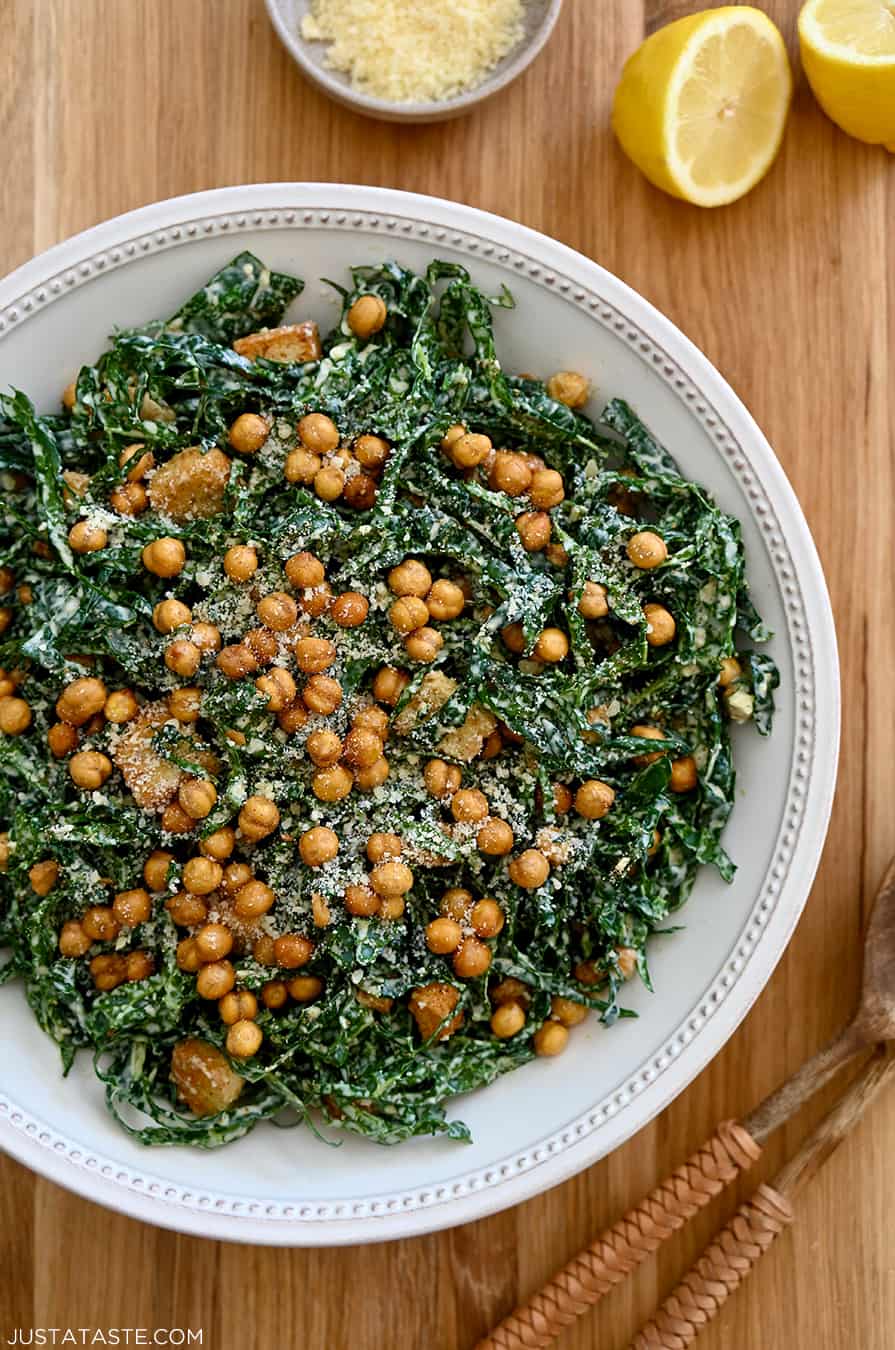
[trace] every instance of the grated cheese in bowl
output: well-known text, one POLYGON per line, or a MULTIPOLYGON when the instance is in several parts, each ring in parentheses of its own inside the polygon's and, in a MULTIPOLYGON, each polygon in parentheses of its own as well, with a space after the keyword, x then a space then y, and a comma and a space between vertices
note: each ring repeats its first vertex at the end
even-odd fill
POLYGON ((520 41, 524 33, 524 0, 378 0, 312 0, 311 8, 300 24, 303 40, 329 42, 326 66, 348 74, 353 86, 364 94, 394 103, 418 103, 443 101, 479 85, 499 61, 520 41))

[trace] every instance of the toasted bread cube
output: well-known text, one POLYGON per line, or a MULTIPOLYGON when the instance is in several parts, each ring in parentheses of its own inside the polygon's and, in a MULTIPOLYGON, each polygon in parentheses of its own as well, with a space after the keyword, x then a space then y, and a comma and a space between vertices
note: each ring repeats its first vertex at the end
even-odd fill
POLYGON ((234 1072, 225 1056, 210 1043, 196 1038, 186 1038, 173 1048, 171 1063, 171 1078, 175 1085, 178 1095, 195 1115, 201 1117, 217 1114, 233 1104, 239 1097, 244 1086, 244 1079, 234 1072))
POLYGON ((319 360, 322 352, 317 324, 313 321, 306 321, 299 324, 282 326, 274 329, 264 329, 236 340, 233 344, 235 352, 251 360, 260 358, 279 363, 302 363, 319 360))
MULTIPOLYGON (((425 1041, 433 1036, 443 1021, 455 1009, 460 997, 460 991, 451 985, 440 982, 434 982, 413 991, 409 1003, 409 1008, 425 1041)), ((445 1040, 455 1033, 463 1023, 465 1014, 461 1011, 445 1023, 438 1035, 437 1040, 445 1040)))
POLYGON ((150 504, 154 510, 178 523, 214 515, 222 509, 225 490, 229 481, 231 462, 223 452, 214 447, 204 454, 198 447, 190 447, 175 454, 155 471, 149 487, 150 504))

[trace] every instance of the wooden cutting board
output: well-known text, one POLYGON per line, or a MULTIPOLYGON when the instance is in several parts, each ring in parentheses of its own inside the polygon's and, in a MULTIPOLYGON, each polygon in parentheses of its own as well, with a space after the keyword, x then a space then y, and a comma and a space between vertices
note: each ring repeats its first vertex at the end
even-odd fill
MULTIPOLYGON (((709 213, 672 201, 647 185, 614 145, 607 122, 612 91, 623 61, 648 30, 699 6, 650 0, 568 0, 550 47, 519 83, 492 104, 460 122, 416 129, 373 123, 333 106, 304 82, 269 27, 261 0, 0 0, 0 127, 2 134, 0 273, 77 230, 157 198, 247 180, 318 179, 390 185, 454 198, 518 219, 594 257, 649 298, 701 346, 747 403, 774 445, 802 501, 826 568, 838 622, 844 691, 842 764, 830 835, 817 884, 792 944, 760 1001, 723 1053, 653 1125, 592 1170, 518 1209, 445 1234, 376 1247, 314 1252, 254 1249, 181 1237, 108 1213, 0 1159, 0 1344, 19 1327, 200 1327, 211 1350, 287 1344, 325 1350, 465 1350, 518 1300, 686 1155, 724 1117, 744 1112, 838 1028, 855 999, 863 909, 895 844, 895 623, 893 619, 895 462, 895 257, 887 227, 895 217, 895 160, 849 139, 821 115, 801 77, 782 155, 768 178, 744 202, 709 213)), ((799 1220, 699 1344, 707 1350, 887 1350, 895 1341, 894 1097, 888 1097, 837 1155, 800 1206, 799 1220)), ((565 1350, 621 1347, 735 1202, 731 1195, 561 1341, 565 1350)), ((795 52, 795 0, 766 0, 795 52)), ((769 1167, 797 1143, 796 1129, 769 1149, 769 1167)))

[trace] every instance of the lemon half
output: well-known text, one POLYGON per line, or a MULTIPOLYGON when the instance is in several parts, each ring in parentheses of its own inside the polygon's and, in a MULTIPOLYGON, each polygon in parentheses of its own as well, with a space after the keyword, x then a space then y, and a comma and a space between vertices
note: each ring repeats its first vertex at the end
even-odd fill
POLYGON ((770 168, 780 146, 792 92, 792 76, 785 45, 778 29, 763 12, 749 6, 729 6, 689 16, 671 23, 648 37, 625 65, 614 99, 612 125, 624 150, 656 187, 701 206, 716 206, 732 202, 750 190, 770 168))
POLYGON ((799 33, 803 68, 816 97, 828 116, 850 135, 873 144, 881 143, 895 153, 895 0, 808 0, 799 16, 799 33))

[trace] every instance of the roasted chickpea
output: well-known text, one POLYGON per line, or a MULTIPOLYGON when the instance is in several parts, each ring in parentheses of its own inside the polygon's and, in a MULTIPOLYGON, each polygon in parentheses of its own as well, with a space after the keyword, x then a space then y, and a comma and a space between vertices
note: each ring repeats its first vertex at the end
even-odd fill
POLYGON ((58 722, 49 727, 47 734, 47 741, 52 754, 57 758, 62 758, 73 750, 78 745, 78 734, 75 728, 63 722, 58 722))
POLYGON ((325 581, 318 586, 305 590, 300 598, 300 605, 304 614, 310 618, 319 617, 329 609, 332 603, 332 592, 328 582, 325 581))
POLYGON ((383 756, 369 767, 359 768, 355 771, 355 784, 361 791, 371 791, 382 785, 389 776, 389 761, 383 756))
MULTIPOLYGON (((641 739, 664 740, 664 734, 661 729, 649 725, 637 724, 630 729, 630 736, 641 739)), ((663 753, 659 752, 635 756, 634 763, 640 767, 644 767, 660 759, 663 753)))
POLYGON ((651 603, 644 606, 643 612, 647 622, 647 631, 646 640, 650 646, 657 647, 666 645, 674 639, 676 631, 676 623, 669 610, 658 604, 651 603))
POLYGON ((548 510, 560 504, 565 496, 563 479, 557 471, 545 468, 537 470, 532 475, 529 497, 532 504, 537 510, 548 510))
POLYGON ((118 937, 121 925, 115 916, 111 906, 92 906, 85 911, 81 921, 83 930, 92 941, 113 941, 118 937))
POLYGON ((128 982, 137 982, 148 978, 155 972, 155 962, 153 957, 150 953, 140 950, 135 950, 127 954, 125 958, 125 977, 128 982))
POLYGON ((587 1006, 564 997, 555 996, 551 998, 551 1017, 567 1028, 580 1024, 588 1016, 589 1010, 587 1006))
POLYGON ((369 861, 376 864, 386 859, 400 857, 403 849, 403 841, 398 834, 387 832, 375 832, 369 836, 366 847, 366 854, 369 861))
POLYGON ((145 922, 150 918, 152 905, 149 893, 144 888, 137 888, 117 893, 114 898, 112 908, 115 919, 123 926, 132 927, 145 922))
POLYGON ((187 639, 176 639, 165 648, 164 655, 164 661, 167 668, 175 674, 183 678, 188 678, 194 675, 198 669, 201 661, 201 651, 193 642, 187 639))
POLYGON ((22 698, 7 695, 0 699, 0 731, 7 735, 18 735, 24 732, 30 725, 32 721, 32 712, 28 703, 22 698))
POLYGON ((376 435, 365 434, 358 437, 354 445, 354 453, 361 466, 369 472, 375 474, 381 470, 385 463, 390 452, 390 447, 387 441, 376 435))
POLYGON ((528 849, 510 862, 508 872, 510 879, 517 885, 526 889, 537 889, 545 883, 550 874, 550 865, 545 855, 536 849, 528 849))
POLYGON ((223 872, 221 865, 213 859, 201 856, 190 858, 184 865, 182 875, 183 883, 187 890, 196 895, 206 896, 216 889, 221 883, 223 872))
POLYGON ((227 1052, 232 1058, 243 1059, 253 1058, 259 1051, 263 1042, 263 1031, 254 1020, 240 1019, 228 1028, 225 1044, 227 1052))
POLYGON ((284 477, 291 483, 300 483, 306 485, 311 484, 322 465, 321 457, 304 447, 297 447, 288 452, 284 464, 284 477))
POLYGON ((265 596, 256 607, 259 620, 268 628, 276 632, 282 632, 294 626, 298 618, 298 607, 294 599, 285 592, 274 592, 265 596))
POLYGON ((408 656, 412 660, 427 664, 433 663, 444 644, 444 640, 441 634, 435 629, 429 626, 424 626, 417 629, 406 637, 403 645, 408 656))
POLYGON ((583 591, 578 603, 578 611, 586 619, 593 620, 605 617, 609 613, 608 594, 606 589, 602 584, 589 580, 584 583, 583 591))
POLYGON ((118 955, 107 954, 94 957, 90 963, 90 971, 96 988, 103 992, 109 991, 117 987, 126 980, 126 962, 118 955))
POLYGON ((565 659, 569 650, 569 642, 567 636, 561 629, 554 627, 548 627, 541 632, 537 640, 532 653, 535 659, 548 663, 557 663, 565 659))
POLYGON ((466 888, 453 887, 444 892, 439 905, 441 914, 453 919, 461 924, 466 922, 473 905, 473 896, 466 888))
POLYGON ((537 552, 543 550, 550 541, 552 530, 552 525, 549 515, 543 511, 523 513, 516 518, 515 527, 525 550, 531 552, 537 552))
POLYGON ((299 421, 297 429, 300 440, 310 450, 320 455, 326 454, 336 450, 339 444, 339 433, 335 424, 328 416, 318 413, 309 413, 299 421))
POLYGON ((60 870, 58 862, 54 860, 46 860, 33 865, 29 871, 29 880, 33 891, 40 896, 45 896, 50 893, 58 881, 60 870))
POLYGON ((429 616, 437 621, 449 621, 460 616, 465 606, 466 598, 462 589, 456 583, 446 579, 440 579, 435 581, 426 598, 429 616))
POLYGON ((477 936, 484 939, 496 937, 503 929, 505 922, 505 917, 497 902, 490 898, 483 898, 474 904, 470 916, 470 922, 477 936))
POLYGON ((288 1000, 288 988, 284 981, 268 981, 261 988, 261 1000, 269 1010, 277 1010, 285 1006, 288 1000))
POLYGON ((276 899, 274 891, 266 884, 256 879, 248 880, 236 893, 234 900, 234 911, 240 919, 251 920, 259 918, 271 909, 276 899))
POLYGON ((347 479, 343 493, 345 503, 354 510, 370 510, 375 503, 377 495, 377 488, 375 480, 369 474, 357 473, 347 479))
POLYGON ((476 788, 466 789, 460 788, 452 797, 450 805, 452 815, 457 822, 479 822, 484 820, 488 817, 489 811, 488 801, 482 792, 476 788))
POLYGON ((504 856, 510 852, 514 843, 514 834, 510 825, 501 819, 492 817, 483 822, 477 834, 476 841, 479 851, 489 856, 504 856))
POLYGON ((0 832, 0 873, 6 873, 8 870, 9 861, 11 850, 9 835, 8 831, 0 832))
POLYGON ((332 860, 337 856, 339 849, 339 840, 334 831, 324 826, 315 826, 304 832, 299 842, 299 851, 303 862, 310 867, 318 867, 332 860))
POLYGON ((147 491, 143 484, 138 482, 125 482, 114 489, 110 495, 109 503, 112 510, 121 515, 130 516, 135 516, 145 511, 149 503, 147 491))
POLYGON ((458 439, 466 433, 466 427, 462 424, 457 423, 450 426, 445 433, 440 443, 441 447, 444 451, 448 452, 458 439))
POLYGON ((672 792, 681 793, 690 791, 698 785, 698 773, 695 761, 691 755, 672 760, 669 786, 672 792))
POLYGON ((249 797, 240 810, 238 817, 239 829, 246 839, 255 842, 272 834, 278 827, 280 820, 280 812, 275 803, 265 796, 256 794, 249 797))
POLYGON ((315 674, 325 671, 336 661, 336 647, 329 639, 313 637, 305 637, 298 640, 293 649, 297 665, 304 674, 315 674))
POLYGON ((370 883, 378 895, 388 898, 402 896, 408 892, 413 885, 414 877, 410 868, 405 864, 396 860, 389 860, 376 865, 370 875, 370 883))
POLYGON ((305 704, 310 711, 325 715, 331 714, 340 706, 342 699, 342 688, 338 681, 331 677, 320 674, 314 674, 307 682, 302 692, 302 697, 305 704))
POLYGON ((259 665, 267 665, 280 655, 280 641, 276 633, 266 627, 257 627, 246 632, 243 637, 242 642, 249 650, 259 665))
POLYGON ((393 667, 385 666, 379 669, 374 679, 372 692, 376 700, 389 706, 393 707, 397 704, 404 689, 410 681, 410 677, 406 672, 393 667))
POLYGON ((337 764, 316 770, 312 778, 312 791, 319 801, 334 802, 342 800, 350 794, 354 785, 354 780, 352 772, 342 764, 337 764))
POLYGON ((211 922, 204 925, 195 935, 196 945, 200 958, 203 962, 215 962, 221 960, 229 954, 233 946, 233 936, 229 929, 226 925, 216 922, 211 922))
POLYGON ((341 756, 343 747, 341 738, 334 732, 327 728, 322 728, 311 733, 306 742, 306 749, 314 764, 320 767, 327 767, 337 762, 341 756))
POLYGON ((636 971, 637 965, 637 953, 636 949, 629 947, 621 946, 616 949, 616 957, 619 970, 624 979, 630 979, 636 971))
POLYGON ((201 854, 223 864, 232 854, 235 847, 236 839, 235 830, 230 826, 224 826, 201 840, 199 846, 201 854))
POLYGON ((526 644, 522 623, 516 622, 501 628, 501 638, 504 644, 511 653, 521 656, 524 652, 526 644))
POLYGON ((509 451, 498 451, 494 456, 489 470, 488 481, 492 490, 501 491, 510 496, 519 496, 530 488, 533 476, 530 468, 522 456, 509 451))
POLYGON ((126 447, 121 451, 118 461, 120 468, 130 464, 126 476, 128 482, 136 482, 143 478, 155 465, 154 456, 151 451, 145 451, 143 443, 137 443, 126 447))
POLYGON ((158 893, 166 888, 169 867, 173 857, 169 852, 162 850, 154 850, 146 860, 143 867, 143 878, 150 890, 158 893))
POLYGON ((232 991, 223 997, 218 1006, 220 1016, 225 1025, 230 1026, 241 1020, 251 1021, 257 1016, 258 1008, 257 998, 250 990, 232 991))
POLYGON ((368 616, 369 608, 369 602, 361 593, 348 591, 341 594, 333 601, 330 611, 333 620, 340 628, 354 628, 363 624, 368 616))
POLYGON ((742 676, 742 667, 740 663, 736 658, 728 657, 722 661, 718 680, 718 684, 725 690, 735 683, 742 676))
POLYGON ((14 617, 14 610, 8 606, 4 606, 0 608, 0 634, 6 632, 11 625, 14 617))
POLYGON ((374 732, 365 728, 354 726, 346 737, 344 744, 344 757, 349 764, 356 768, 368 768, 377 762, 383 755, 383 743, 380 737, 374 732))
POLYGON ((586 819, 597 820, 605 816, 610 809, 615 799, 615 792, 610 785, 600 780, 588 780, 579 787, 575 796, 575 809, 578 814, 586 819))
POLYGON ((259 663, 251 649, 245 643, 226 646, 217 654, 215 664, 229 680, 237 680, 257 671, 259 663))
POLYGON ((429 621, 430 613, 425 601, 417 596, 409 595, 396 599, 388 611, 389 620, 393 628, 401 634, 409 634, 425 625, 429 621))
POLYGON ((174 924, 179 927, 193 927, 206 921, 208 913, 208 905, 202 897, 183 891, 169 897, 165 902, 165 908, 174 924))
POLYGON ((381 330, 386 322, 387 310, 385 303, 379 296, 372 294, 365 294, 358 297, 348 310, 347 321, 352 332, 363 341, 381 330))
POLYGON ((178 539, 171 537, 162 537, 145 546, 141 556, 144 567, 150 572, 163 578, 169 578, 177 575, 183 570, 186 560, 186 553, 183 543, 178 539))
POLYGON ((260 964, 264 966, 275 966, 274 947, 274 939, 266 934, 254 941, 252 948, 253 958, 260 964))
POLYGON ((429 794, 437 798, 444 798, 453 796, 460 789, 461 779, 461 770, 456 766, 450 765, 443 760, 435 758, 427 762, 424 771, 424 781, 429 794))
POLYGON ((297 689, 294 679, 288 671, 281 667, 274 667, 269 673, 258 678, 255 682, 256 689, 267 698, 267 707, 270 712, 279 713, 292 704, 296 697, 297 689))
POLYGON ((429 950, 436 954, 445 955, 455 952, 463 940, 463 932, 460 923, 449 917, 439 917, 431 921, 427 926, 425 931, 426 941, 429 950))
POLYGON ((452 965, 455 974, 462 979, 470 979, 477 978, 485 974, 490 966, 492 957, 490 949, 475 937, 465 938, 455 952, 452 965))
POLYGON ((559 371, 552 375, 546 383, 547 392, 551 398, 573 409, 581 408, 587 402, 589 395, 589 381, 582 375, 573 371, 559 371))
POLYGON ((93 677, 82 677, 71 682, 63 690, 56 704, 56 713, 61 720, 75 726, 82 726, 103 709, 108 695, 106 688, 102 681, 93 677))
POLYGON ((252 868, 246 862, 235 862, 227 865, 224 871, 221 886, 225 893, 232 896, 253 878, 252 868))
POLYGON ((324 566, 316 556, 309 552, 304 551, 293 555, 285 562, 285 572, 288 579, 293 586, 300 589, 312 588, 321 585, 325 579, 324 566))
POLYGON ((78 554, 85 554, 104 549, 108 542, 108 533, 104 527, 81 519, 69 530, 68 541, 71 549, 78 554))
POLYGON ((282 935, 274 940, 274 953, 276 964, 284 969, 295 969, 305 966, 310 960, 314 951, 314 943, 308 938, 302 935, 293 933, 282 935))
POLYGON ((62 957, 75 958, 85 955, 92 944, 89 936, 85 933, 81 923, 75 920, 71 920, 64 923, 59 935, 58 948, 62 957))
POLYGON ((193 643, 202 653, 220 650, 222 641, 220 632, 216 625, 203 621, 199 621, 192 624, 190 636, 193 643))
POLYGON ((553 783, 553 801, 554 811, 558 814, 565 814, 571 809, 573 801, 572 794, 565 784, 558 783, 553 783))
MULTIPOLYGON (((75 753, 69 762, 69 771, 72 779, 76 785, 84 790, 92 791, 101 787, 111 774, 113 765, 107 756, 97 751, 89 750, 75 753)), ((0 700, 0 730, 3 730, 2 713, 2 706, 5 700, 0 700)))
POLYGON ((414 596, 423 599, 430 591, 433 583, 431 575, 427 567, 418 560, 409 558, 389 571, 387 580, 389 588, 394 594, 400 597, 414 596))
POLYGON ((546 557, 551 566, 559 568, 564 568, 569 564, 570 556, 565 548, 560 543, 549 543, 544 552, 546 557))
POLYGON ((554 1057, 560 1055, 566 1048, 570 1036, 567 1027, 558 1021, 546 1021, 534 1035, 533 1042, 535 1053, 541 1057, 554 1057))
POLYGON ((205 818, 213 808, 217 800, 217 792, 214 784, 207 780, 199 779, 187 779, 181 783, 178 792, 178 800, 181 807, 195 820, 200 820, 205 818))
POLYGON ((379 912, 381 904, 380 898, 370 887, 358 885, 348 885, 345 890, 345 907, 349 914, 360 917, 369 917, 379 912))
POLYGON ((313 482, 314 491, 319 498, 326 502, 333 502, 341 496, 344 489, 346 480, 344 472, 333 465, 325 465, 319 469, 315 475, 313 482))
POLYGON ((641 531, 633 535, 628 541, 626 547, 627 556, 634 566, 642 570, 651 570, 663 564, 668 557, 667 548, 663 539, 657 534, 651 531, 641 531))
POLYGON ((174 801, 168 804, 164 809, 161 820, 161 825, 164 832, 175 834, 188 834, 194 830, 196 823, 183 809, 178 802, 174 801))
POLYGON ((317 976, 298 976, 289 981, 288 986, 289 995, 298 1003, 308 1003, 319 997, 323 990, 323 981, 317 976))
POLYGON ((384 744, 387 739, 389 731, 389 718, 384 709, 373 704, 362 708, 353 715, 352 722, 353 728, 372 731, 384 744))
POLYGON ((130 689, 122 689, 110 693, 104 705, 103 713, 107 721, 117 725, 123 724, 131 720, 138 713, 138 704, 135 696, 130 689))
POLYGON ((504 748, 504 742, 499 730, 495 728, 485 739, 481 753, 481 758, 486 761, 494 758, 501 754, 504 748))
POLYGON ((238 582, 248 581, 258 569, 258 556, 254 547, 247 545, 236 545, 229 548, 224 555, 223 562, 224 570, 229 579, 238 582))
POLYGON ((184 686, 171 691, 168 697, 168 710, 171 716, 181 723, 188 724, 194 723, 199 719, 202 693, 200 688, 193 686, 184 686))
POLYGON ((237 453, 253 454, 262 448, 268 438, 270 429, 267 419, 255 413, 243 413, 237 417, 230 427, 228 433, 228 443, 237 453))
MULTIPOLYGON (((235 984, 235 971, 230 961, 224 959, 203 964, 197 973, 196 990, 201 998, 209 1000, 218 1001, 231 991, 235 984)), ((198 947, 198 937, 191 940, 193 944, 192 950, 201 963, 201 954, 198 947)))
POLYGON ((484 462, 492 451, 492 442, 486 435, 466 432, 453 440, 448 449, 449 455, 455 466, 461 469, 472 468, 484 462))
POLYGON ((199 971, 201 964, 194 938, 188 937, 179 942, 176 949, 176 961, 178 968, 187 973, 195 973, 199 971))
POLYGON ((526 1019, 525 1011, 521 1004, 512 1000, 500 1004, 496 1007, 490 1019, 491 1030, 498 1039, 508 1039, 516 1035, 524 1027, 526 1019))

